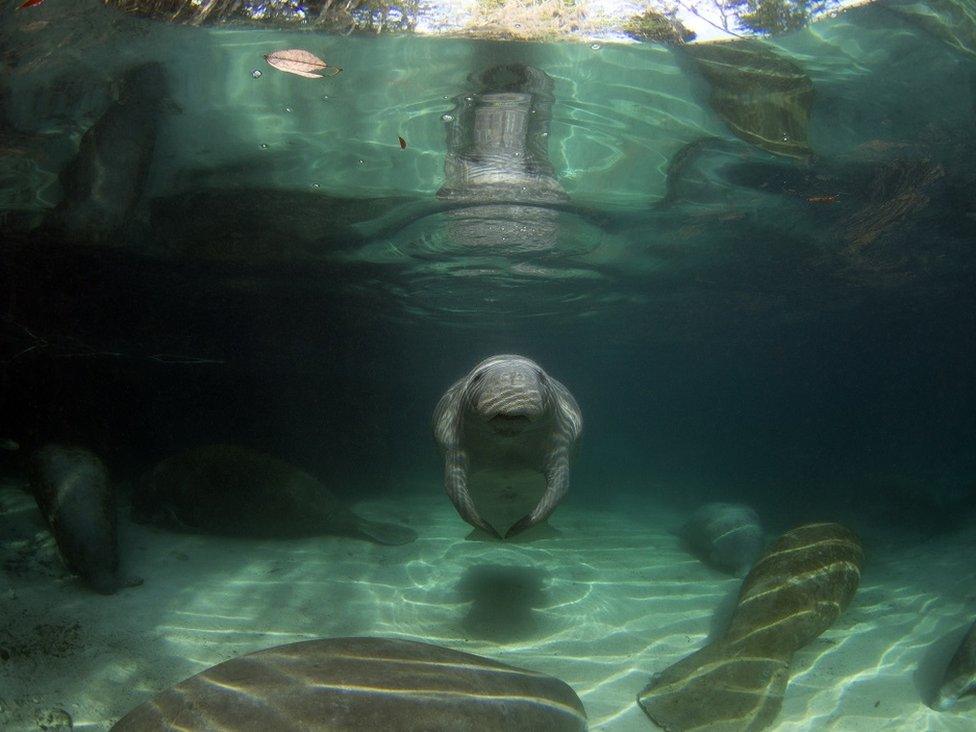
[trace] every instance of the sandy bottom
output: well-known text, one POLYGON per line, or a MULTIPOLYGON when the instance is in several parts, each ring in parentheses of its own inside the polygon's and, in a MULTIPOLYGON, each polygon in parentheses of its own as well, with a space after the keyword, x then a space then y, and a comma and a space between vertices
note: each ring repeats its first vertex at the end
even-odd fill
MULTIPOLYGON (((315 637, 372 635, 418 639, 557 676, 573 687, 586 707, 592 730, 655 730, 634 699, 651 675, 701 646, 732 605, 740 581, 708 568, 685 553, 668 530, 683 518, 643 504, 630 513, 609 513, 565 504, 553 516, 554 535, 518 545, 467 540, 469 530, 435 487, 413 501, 363 503, 356 507, 361 515, 407 523, 420 533, 418 541, 400 548, 335 537, 280 541, 247 541, 178 534, 126 524, 121 535, 131 571, 145 578, 145 585, 106 598, 87 591, 63 571, 30 497, 9 485, 0 490, 0 729, 25 731, 70 715, 76 729, 107 729, 116 719, 160 690, 227 658, 271 646, 315 637)), ((935 713, 923 703, 976 610, 976 529, 919 544, 864 539, 868 561, 855 602, 834 626, 798 654, 776 730, 973 730, 976 711, 973 704, 949 713, 935 713)))

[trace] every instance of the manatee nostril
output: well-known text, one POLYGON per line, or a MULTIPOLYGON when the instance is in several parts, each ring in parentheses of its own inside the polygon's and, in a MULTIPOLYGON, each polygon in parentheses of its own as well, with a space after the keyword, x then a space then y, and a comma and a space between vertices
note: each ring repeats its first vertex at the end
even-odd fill
POLYGON ((518 414, 514 415, 510 414, 498 413, 490 419, 491 422, 512 424, 525 423, 529 422, 530 420, 529 416, 518 414))

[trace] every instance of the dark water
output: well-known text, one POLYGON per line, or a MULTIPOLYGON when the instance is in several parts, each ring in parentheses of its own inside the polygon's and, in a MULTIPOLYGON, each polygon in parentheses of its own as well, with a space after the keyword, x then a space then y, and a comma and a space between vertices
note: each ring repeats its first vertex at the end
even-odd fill
POLYGON ((438 492, 441 466, 430 432, 430 415, 441 393, 483 357, 504 352, 528 355, 571 389, 586 421, 569 502, 629 511, 666 504, 685 511, 707 500, 742 500, 754 506, 774 530, 808 520, 843 520, 863 531, 930 537, 973 525, 976 510, 976 24, 949 4, 876 3, 758 46, 722 77, 689 47, 490 43, 486 41, 345 36, 321 39, 295 32, 177 28, 94 9, 88 15, 46 11, 44 28, 28 29, 26 15, 3 10, 2 43, 0 434, 21 444, 7 465, 50 440, 84 444, 102 457, 124 486, 165 455, 208 442, 238 442, 301 465, 349 500, 402 495, 422 482, 438 492), (92 208, 70 203, 73 159, 92 125, 104 125, 102 165, 113 186, 92 208), (275 71, 260 56, 276 48, 316 46, 345 70, 335 80, 312 81, 275 71), (516 168, 517 182, 478 182, 475 158, 485 161, 491 181, 516 168), (509 130, 491 133, 490 111, 505 108, 509 130), (159 64, 148 76, 125 76, 147 63, 159 64), (122 104, 127 83, 138 102, 122 104))
MULTIPOLYGON (((87 441, 128 469, 184 446, 216 438, 265 447, 360 489, 378 491, 398 475, 437 469, 427 424, 439 392, 483 357, 499 351, 528 354, 570 387, 583 407, 587 432, 577 469, 580 499, 593 481, 738 495, 777 509, 785 489, 833 511, 853 492, 873 504, 883 500, 893 479, 942 496, 972 489, 974 479, 973 282, 973 48, 955 46, 888 8, 865 8, 779 40, 768 80, 705 79, 689 53, 655 46, 605 48, 338 37, 327 44, 347 69, 335 82, 311 82, 279 73, 237 48, 281 43, 272 32, 195 31, 115 18, 104 32, 131 56, 170 58, 148 179, 130 171, 145 188, 124 230, 85 231, 95 218, 81 218, 72 234, 97 240, 94 247, 36 231, 53 193, 27 177, 8 181, 4 267, 4 432, 28 446, 54 439, 87 441), (434 192, 449 182, 443 159, 457 132, 438 112, 473 126, 470 98, 492 85, 529 88, 541 113, 527 155, 547 156, 565 195, 551 206, 492 213, 530 222, 508 233, 491 220, 479 251, 470 223, 450 221, 434 192), (801 123, 791 157, 742 142, 710 105, 720 93, 740 104, 729 115, 759 116, 755 126, 801 123), (491 69, 531 62, 545 82, 511 81, 491 69), (749 111, 764 85, 788 90, 773 111, 749 111), (205 64, 206 45, 236 68, 230 91, 218 88, 230 71, 205 64), (791 85, 813 84, 809 103, 790 102, 791 85), (359 56, 371 59, 356 79, 359 56), (533 224, 525 212, 551 216, 533 224), (394 130, 411 146, 398 150, 394 130), (248 63, 266 74, 251 80, 248 63), (181 136, 188 129, 208 147, 181 136), (533 246, 509 246, 522 235, 533 246)), ((7 159, 40 172, 96 118, 111 70, 91 59, 101 50, 52 52, 43 33, 25 34, 11 13, 6 102, 7 159)), ((68 23, 52 21, 51 33, 69 34, 68 23)))

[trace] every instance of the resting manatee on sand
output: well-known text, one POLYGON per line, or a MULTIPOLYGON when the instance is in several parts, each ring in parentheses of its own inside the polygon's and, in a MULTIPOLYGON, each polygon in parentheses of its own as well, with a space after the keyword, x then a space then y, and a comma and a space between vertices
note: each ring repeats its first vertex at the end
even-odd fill
POLYGON ((580 732, 586 730, 586 715, 580 699, 567 684, 551 676, 498 663, 490 659, 429 644, 397 639, 353 637, 303 641, 266 649, 225 661, 181 682, 132 710, 113 727, 111 732, 169 732, 249 730, 275 732, 307 732, 313 730, 411 731, 580 732))
POLYGON ((853 533, 837 523, 808 524, 785 533, 763 553, 744 580, 728 629, 722 637, 660 672, 638 696, 639 704, 655 723, 669 732, 696 730, 738 732, 762 730, 772 724, 780 710, 794 653, 826 630, 848 605, 858 586, 863 555, 860 543, 853 533))
POLYGON ((417 538, 415 532, 405 526, 366 520, 345 507, 322 483, 309 474, 276 458, 232 445, 212 445, 189 450, 162 461, 144 477, 133 498, 136 519, 201 533, 264 538, 340 534, 391 545, 406 544, 417 538))
POLYGON ((515 355, 497 355, 482 361, 469 374, 452 385, 437 403, 433 418, 434 435, 445 462, 445 489, 461 517, 468 523, 499 538, 501 532, 481 515, 479 506, 513 493, 514 500, 524 500, 533 490, 523 482, 516 489, 502 481, 478 482, 483 489, 478 502, 469 486, 469 474, 484 471, 504 474, 509 471, 532 471, 544 475, 544 485, 539 498, 505 533, 506 539, 545 521, 568 491, 571 454, 582 431, 582 418, 578 405, 564 385, 547 375, 540 366, 527 358, 515 355))
POLYGON ((704 562, 715 567, 742 576, 749 570, 762 551, 764 542, 764 537, 757 513, 746 505, 729 503, 708 503, 695 511, 681 529, 680 534, 687 547, 704 562))
POLYGON ((31 456, 29 474, 32 493, 55 539, 65 565, 94 590, 103 594, 113 594, 121 587, 141 584, 141 579, 120 579, 115 491, 102 460, 83 448, 49 444, 31 456))
POLYGON ((943 681, 938 690, 934 706, 937 710, 944 711, 950 709, 963 697, 972 696, 976 697, 976 622, 969 629, 952 658, 946 670, 943 681))

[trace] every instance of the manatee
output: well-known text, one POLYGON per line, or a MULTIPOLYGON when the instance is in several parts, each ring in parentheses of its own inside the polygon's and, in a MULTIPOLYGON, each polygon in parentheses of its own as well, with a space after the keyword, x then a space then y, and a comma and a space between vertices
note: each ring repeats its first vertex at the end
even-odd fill
POLYGON ((548 152, 548 138, 554 83, 553 79, 542 70, 525 64, 508 64, 490 67, 470 79, 475 88, 459 96, 452 114, 453 120, 448 129, 448 149, 444 165, 445 179, 436 196, 443 200, 481 203, 498 202, 503 203, 556 204, 568 201, 568 196, 557 179, 548 152))
POLYGON ((762 551, 764 538, 758 515, 750 507, 740 504, 716 502, 707 504, 695 511, 680 531, 680 535, 690 550, 708 564, 741 575, 749 570, 762 551))
POLYGON ((976 623, 974 623, 966 634, 948 665, 942 682, 937 692, 934 707, 943 712, 953 707, 962 697, 976 695, 976 623))
POLYGON ((366 520, 345 507, 322 483, 308 473, 274 457, 233 445, 217 444, 192 449, 163 460, 144 476, 133 498, 134 513, 137 520, 200 533, 266 538, 308 536, 326 533, 352 536, 390 545, 407 544, 416 538, 415 531, 399 525, 366 520))
MULTIPOLYGON (((476 503, 476 492, 469 491, 469 473, 486 470, 504 476, 507 471, 528 470, 544 475, 544 489, 532 508, 506 530, 507 539, 547 519, 568 491, 571 456, 582 430, 582 418, 578 405, 566 387, 546 374, 534 361, 518 355, 497 355, 484 360, 447 390, 434 409, 433 424, 435 438, 444 458, 446 491, 460 515, 466 522, 499 538, 500 530, 483 518, 476 503)), ((483 489, 480 502, 532 499, 535 481, 510 482, 503 480, 479 484, 483 489)))
POLYGON ((168 84, 164 65, 153 61, 129 69, 121 79, 117 98, 82 137, 76 157, 65 167, 60 176, 64 197, 52 214, 48 224, 55 229, 63 229, 77 236, 96 241, 106 240, 122 231, 132 219, 145 189, 153 156, 160 118, 167 105, 168 84))
POLYGON ((486 658, 420 642, 392 639, 359 637, 311 640, 274 647, 225 661, 179 683, 132 710, 112 727, 113 732, 188 732, 208 730, 274 730, 278 732, 304 732, 308 730, 395 730, 402 732, 429 730, 478 730, 503 732, 547 730, 573 732, 587 729, 583 705, 568 684, 550 676, 502 664, 486 658))
POLYGON ((121 587, 141 584, 141 579, 121 579, 117 535, 117 519, 115 491, 105 466, 97 456, 84 448, 50 444, 31 455, 29 470, 30 486, 38 506, 54 537, 64 562, 71 571, 79 575, 86 584, 99 593, 112 594, 121 587))
POLYGON ((850 530, 833 522, 800 526, 784 534, 760 557, 744 580, 728 629, 720 638, 654 676, 648 686, 638 695, 638 702, 654 723, 670 732, 693 729, 751 731, 765 729, 773 723, 781 707, 793 654, 828 628, 847 606, 858 587, 863 554, 859 540, 850 530))

